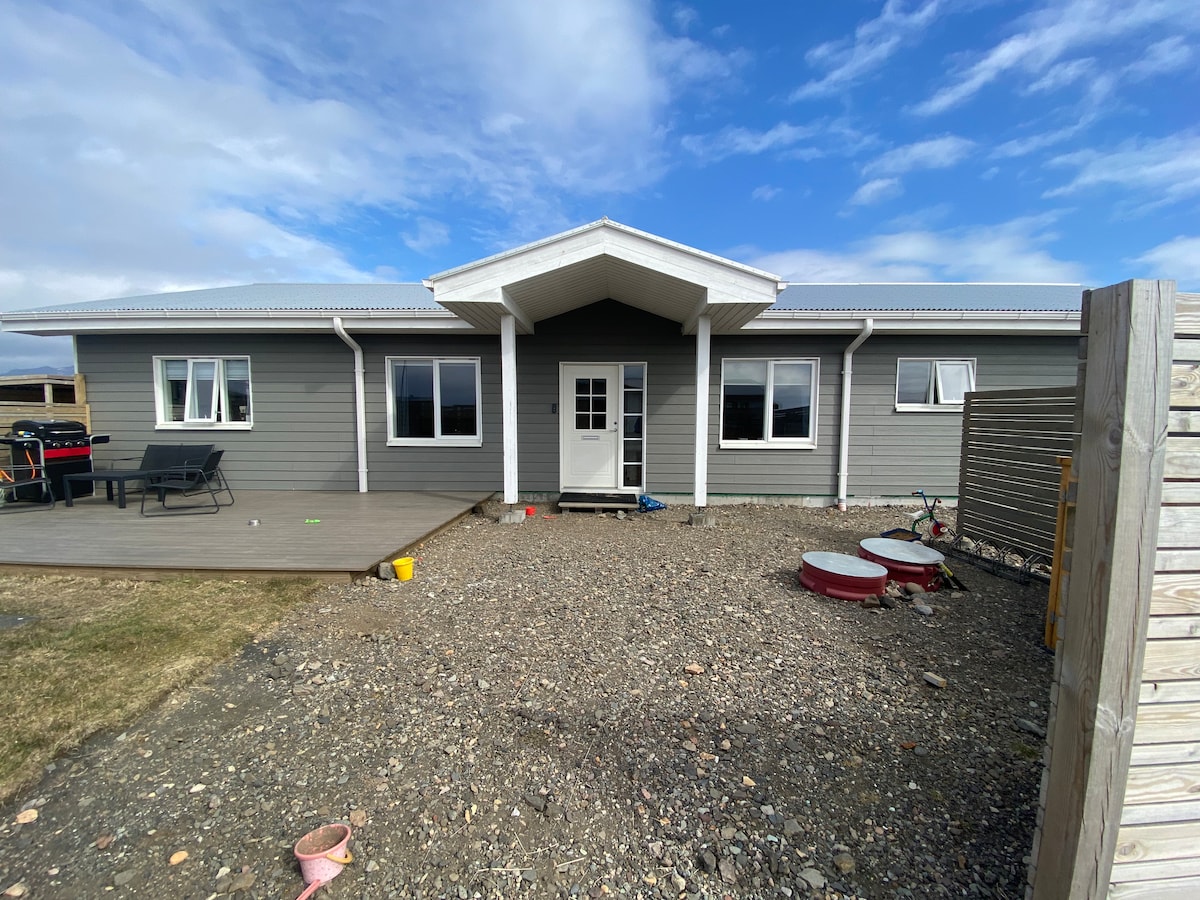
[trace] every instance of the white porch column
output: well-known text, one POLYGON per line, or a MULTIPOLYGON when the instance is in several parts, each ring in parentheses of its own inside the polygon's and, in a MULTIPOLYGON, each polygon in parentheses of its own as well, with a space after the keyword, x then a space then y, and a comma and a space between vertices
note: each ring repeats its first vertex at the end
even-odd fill
POLYGON ((503 499, 506 504, 516 504, 518 500, 518 451, 515 318, 511 313, 504 313, 501 318, 501 342, 502 406, 503 438, 503 499))
POLYGON ((711 316, 702 315, 697 318, 696 331, 696 384, 694 504, 701 509, 707 506, 707 473, 709 405, 711 316))

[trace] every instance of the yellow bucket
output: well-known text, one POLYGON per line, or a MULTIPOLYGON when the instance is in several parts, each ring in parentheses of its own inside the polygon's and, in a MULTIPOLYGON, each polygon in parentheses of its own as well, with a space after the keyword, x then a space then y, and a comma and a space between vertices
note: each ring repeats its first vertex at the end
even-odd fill
POLYGON ((402 581, 409 580, 413 577, 413 571, 414 559, 410 557, 404 557, 393 560, 393 566, 397 579, 402 581))

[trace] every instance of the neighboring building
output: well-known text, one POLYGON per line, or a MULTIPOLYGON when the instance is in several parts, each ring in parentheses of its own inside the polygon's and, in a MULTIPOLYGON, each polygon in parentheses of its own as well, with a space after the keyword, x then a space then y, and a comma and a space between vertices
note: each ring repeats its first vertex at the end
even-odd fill
POLYGON ((915 284, 789 285, 770 274, 605 219, 435 276, 421 284, 315 285, 262 284, 81 303, 3 314, 4 331, 75 337, 77 371, 85 375, 94 431, 112 434, 111 456, 134 456, 150 442, 214 439, 225 449, 225 468, 240 487, 285 490, 497 490, 509 502, 567 491, 652 494, 704 506, 731 498, 830 504, 910 495, 917 488, 956 495, 963 392, 1075 383, 1081 285, 915 284))

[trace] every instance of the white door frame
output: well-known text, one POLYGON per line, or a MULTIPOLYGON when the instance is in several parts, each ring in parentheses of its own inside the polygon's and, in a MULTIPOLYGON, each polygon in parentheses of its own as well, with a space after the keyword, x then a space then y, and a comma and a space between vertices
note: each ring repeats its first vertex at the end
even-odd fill
POLYGON ((560 462, 559 483, 560 491, 574 491, 610 493, 619 491, 621 467, 620 424, 621 420, 620 401, 621 395, 620 386, 621 364, 614 362, 561 362, 560 367, 560 462), (578 413, 595 419, 602 415, 604 427, 584 429, 581 435, 577 435, 575 379, 580 378, 606 377, 606 407, 603 413, 578 413), (595 457, 603 456, 605 448, 608 452, 608 459, 604 464, 610 472, 600 472, 601 478, 588 483, 571 475, 572 462, 581 451, 587 451, 595 457))

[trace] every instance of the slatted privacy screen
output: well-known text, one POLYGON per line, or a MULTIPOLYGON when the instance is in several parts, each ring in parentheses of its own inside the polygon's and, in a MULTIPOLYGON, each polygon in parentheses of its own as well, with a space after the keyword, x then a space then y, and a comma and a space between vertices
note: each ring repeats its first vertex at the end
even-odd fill
POLYGON ((968 393, 964 408, 957 521, 959 534, 965 538, 1048 558, 1053 556, 1061 473, 1058 457, 1071 457, 1076 433, 1074 425, 1076 393, 1075 387, 1048 388, 968 393))
POLYGON ((1110 897, 1200 898, 1200 294, 1178 294, 1176 300, 1165 465, 1153 585, 1132 750, 1111 879, 1110 897))

